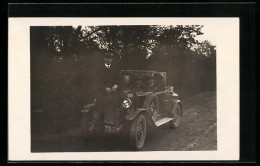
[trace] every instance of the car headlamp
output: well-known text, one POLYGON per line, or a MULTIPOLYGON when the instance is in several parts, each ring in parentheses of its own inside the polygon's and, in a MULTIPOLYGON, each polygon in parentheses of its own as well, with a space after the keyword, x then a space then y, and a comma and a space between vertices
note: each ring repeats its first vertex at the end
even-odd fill
POLYGON ((132 105, 132 101, 129 99, 125 99, 123 102, 123 107, 126 108, 130 108, 132 105))

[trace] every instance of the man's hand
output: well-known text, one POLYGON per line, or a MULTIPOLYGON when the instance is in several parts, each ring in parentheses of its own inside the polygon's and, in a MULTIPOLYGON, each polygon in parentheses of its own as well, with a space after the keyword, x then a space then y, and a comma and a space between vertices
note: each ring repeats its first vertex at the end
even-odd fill
POLYGON ((118 87, 116 83, 112 88, 112 90, 113 92, 117 90, 118 87))
POLYGON ((111 88, 106 87, 105 90, 108 94, 109 93, 112 91, 111 88))

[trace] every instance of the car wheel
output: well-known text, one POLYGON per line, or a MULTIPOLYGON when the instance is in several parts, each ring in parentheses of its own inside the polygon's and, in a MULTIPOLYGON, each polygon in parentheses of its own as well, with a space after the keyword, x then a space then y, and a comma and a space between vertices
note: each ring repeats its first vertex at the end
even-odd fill
POLYGON ((145 115, 141 114, 136 118, 135 118, 131 124, 130 129, 130 146, 135 150, 141 150, 145 142, 147 126, 146 121, 145 115))
POLYGON ((86 139, 89 137, 90 133, 89 134, 89 129, 91 122, 91 116, 88 114, 83 114, 83 116, 81 118, 81 135, 86 139))
POLYGON ((177 128, 179 126, 181 119, 181 110, 179 104, 178 104, 174 107, 173 107, 171 112, 170 115, 170 116, 174 119, 170 121, 169 124, 170 128, 177 128))
POLYGON ((156 121, 158 115, 159 107, 158 99, 156 95, 152 94, 148 95, 147 95, 144 101, 144 105, 143 106, 150 114, 153 120, 156 121))

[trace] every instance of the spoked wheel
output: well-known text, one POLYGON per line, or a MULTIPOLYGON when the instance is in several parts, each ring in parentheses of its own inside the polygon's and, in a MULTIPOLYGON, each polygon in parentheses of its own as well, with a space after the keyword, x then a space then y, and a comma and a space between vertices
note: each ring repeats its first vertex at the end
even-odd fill
POLYGON ((159 107, 158 99, 156 95, 152 94, 148 95, 145 99, 144 103, 144 107, 150 114, 153 120, 156 121, 158 115, 159 107))
POLYGON ((156 103, 157 104, 155 100, 152 100, 152 101, 149 108, 148 109, 148 110, 151 114, 152 119, 155 121, 157 117, 158 113, 157 107, 156 103))
POLYGON ((87 114, 84 114, 81 119, 81 135, 86 139, 88 138, 90 134, 89 129, 89 128, 91 124, 91 116, 87 114))
POLYGON ((134 150, 138 150, 142 149, 143 146, 145 142, 147 126, 146 125, 146 119, 144 115, 142 114, 140 114, 137 118, 132 121, 130 128, 130 145, 134 150))
POLYGON ((169 123, 170 128, 177 128, 179 126, 181 119, 181 110, 179 104, 177 104, 175 108, 176 109, 172 108, 172 110, 171 115, 173 119, 173 121, 172 119, 169 123))

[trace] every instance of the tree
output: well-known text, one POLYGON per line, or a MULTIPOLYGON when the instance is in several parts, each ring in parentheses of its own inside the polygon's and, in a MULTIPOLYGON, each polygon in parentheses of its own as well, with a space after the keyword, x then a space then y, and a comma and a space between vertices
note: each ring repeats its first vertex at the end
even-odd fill
POLYGON ((91 85, 95 63, 102 62, 102 53, 107 52, 114 53, 116 60, 122 65, 124 69, 147 69, 167 72, 167 85, 173 85, 182 98, 203 91, 216 89, 216 48, 208 41, 204 41, 200 42, 195 40, 197 35, 202 35, 202 26, 194 25, 163 26, 157 25, 147 26, 81 26, 31 27, 31 83, 32 109, 36 109, 40 108, 56 114, 49 119, 52 121, 56 118, 62 117, 61 124, 67 124, 62 121, 78 121, 79 111, 84 105, 93 101, 93 86, 91 85))

